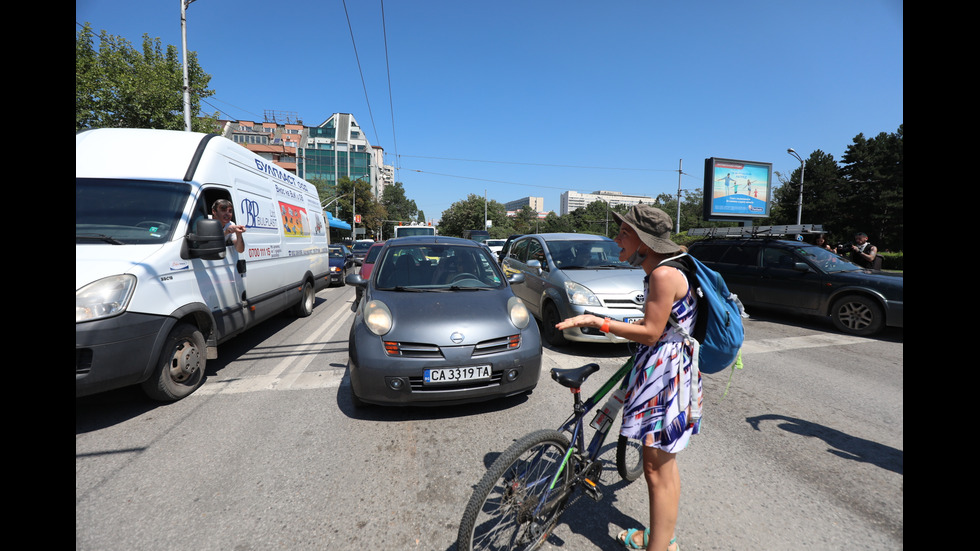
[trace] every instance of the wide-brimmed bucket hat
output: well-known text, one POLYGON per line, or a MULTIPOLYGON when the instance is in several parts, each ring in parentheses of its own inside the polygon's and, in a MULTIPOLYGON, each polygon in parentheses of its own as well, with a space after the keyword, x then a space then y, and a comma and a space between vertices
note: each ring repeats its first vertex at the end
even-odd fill
POLYGON ((670 239, 670 235, 672 228, 672 222, 669 216, 663 211, 655 207, 642 203, 632 207, 627 213, 622 215, 612 212, 613 216, 620 225, 627 224, 634 230, 645 245, 658 254, 669 255, 681 252, 681 247, 670 239))

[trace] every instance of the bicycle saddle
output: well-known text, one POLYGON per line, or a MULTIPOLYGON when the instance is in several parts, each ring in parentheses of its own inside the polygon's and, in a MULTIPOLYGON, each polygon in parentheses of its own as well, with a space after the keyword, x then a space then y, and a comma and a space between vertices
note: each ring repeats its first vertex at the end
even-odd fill
POLYGON ((588 377, 600 369, 599 365, 595 363, 591 363, 577 368, 563 369, 553 368, 551 371, 551 377, 561 385, 570 388, 580 388, 588 377))

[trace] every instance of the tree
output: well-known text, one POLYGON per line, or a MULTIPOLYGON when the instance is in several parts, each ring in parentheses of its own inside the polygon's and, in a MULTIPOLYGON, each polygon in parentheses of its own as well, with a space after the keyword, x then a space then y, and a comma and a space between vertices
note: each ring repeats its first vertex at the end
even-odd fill
MULTIPOLYGON (((144 33, 142 51, 137 50, 124 38, 100 32, 98 50, 94 46, 94 33, 87 22, 76 35, 76 131, 87 128, 107 127, 150 128, 184 130, 183 67, 177 46, 169 45, 164 49, 159 38, 152 40, 144 33)), ((188 52, 188 69, 193 130, 212 132, 218 115, 202 118, 200 114, 201 100, 215 94, 208 87, 211 77, 198 65, 196 52, 188 52)))
POLYGON ((383 222, 387 219, 387 212, 381 204, 375 201, 371 189, 371 184, 363 179, 353 180, 346 176, 341 176, 338 181, 336 187, 337 197, 344 197, 339 201, 338 218, 349 223, 353 222, 354 214, 361 215, 361 222, 356 226, 365 229, 365 238, 376 238, 382 227, 383 222))
POLYGON ((393 235, 393 228, 399 221, 404 222, 410 222, 417 219, 418 209, 416 203, 412 200, 407 198, 402 182, 395 182, 393 185, 386 187, 382 196, 381 203, 388 215, 388 221, 384 224, 383 235, 393 235))
POLYGON ((455 202, 447 210, 442 213, 441 221, 438 228, 441 235, 461 237, 465 230, 479 230, 484 229, 484 212, 492 224, 489 230, 491 237, 500 238, 507 236, 510 225, 504 205, 494 200, 487 201, 482 197, 471 193, 466 200, 455 202))
POLYGON ((842 158, 842 190, 846 192, 847 202, 840 221, 841 229, 847 232, 848 238, 856 231, 866 232, 878 249, 903 250, 904 217, 903 176, 903 123, 894 134, 883 133, 868 140, 861 134, 855 137, 842 158))
POLYGON ((805 168, 799 167, 791 173, 790 179, 774 190, 770 214, 771 224, 795 224, 799 205, 801 171, 803 179, 803 195, 801 224, 822 224, 829 228, 838 217, 842 199, 842 191, 840 187, 840 172, 834 157, 816 149, 805 161, 805 168))

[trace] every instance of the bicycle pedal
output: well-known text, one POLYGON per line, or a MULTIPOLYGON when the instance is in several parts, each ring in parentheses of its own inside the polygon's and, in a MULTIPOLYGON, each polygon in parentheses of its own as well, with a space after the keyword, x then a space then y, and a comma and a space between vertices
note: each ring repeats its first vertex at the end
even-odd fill
POLYGON ((599 502, 602 498, 602 492, 596 483, 586 477, 584 480, 584 492, 592 499, 599 502))

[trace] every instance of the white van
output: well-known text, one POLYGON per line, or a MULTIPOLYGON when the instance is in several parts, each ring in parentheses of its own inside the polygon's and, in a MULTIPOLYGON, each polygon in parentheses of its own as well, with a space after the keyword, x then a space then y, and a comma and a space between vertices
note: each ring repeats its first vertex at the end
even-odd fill
POLYGON ((143 129, 97 129, 76 133, 76 397, 139 383, 151 398, 167 401, 177 400, 193 392, 203 381, 206 359, 217 358, 217 345, 289 307, 299 316, 311 315, 317 291, 329 285, 328 227, 315 187, 221 136, 187 132, 143 129), (217 199, 231 200, 236 224, 245 225, 243 254, 226 241, 221 222, 209 218, 217 199))

